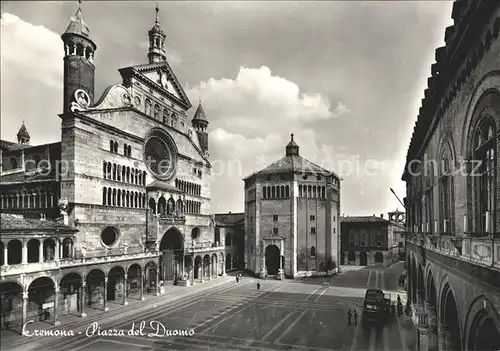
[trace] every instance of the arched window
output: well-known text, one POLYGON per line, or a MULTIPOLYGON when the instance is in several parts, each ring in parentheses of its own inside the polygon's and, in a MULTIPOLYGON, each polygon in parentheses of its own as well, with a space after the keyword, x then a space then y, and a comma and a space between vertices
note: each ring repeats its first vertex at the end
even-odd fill
POLYGON ((123 147, 123 152, 124 156, 127 156, 127 151, 128 149, 127 144, 124 144, 123 147))
POLYGON ((113 189, 112 192, 113 195, 112 204, 114 207, 116 204, 116 189, 113 189))
POLYGON ((472 167, 471 176, 473 184, 473 202, 474 214, 476 226, 475 231, 481 235, 488 235, 495 232, 496 222, 495 216, 496 208, 496 188, 495 184, 496 164, 496 129, 492 118, 488 117, 483 117, 479 122, 474 131, 473 138, 473 158, 472 167))
POLYGON ((322 198, 325 199, 326 197, 326 190, 324 186, 322 186, 322 198))
POLYGON ((312 187, 310 184, 307 188, 308 190, 307 197, 310 198, 312 197, 312 187))
POLYGON ((264 199, 267 198, 267 188, 265 187, 263 187, 263 197, 264 199))
POLYGON ((225 246, 232 246, 232 237, 230 233, 229 232, 226 236, 225 241, 225 246))
POLYGON ((113 140, 110 140, 110 151, 113 152, 114 152, 114 144, 113 140))
POLYGON ((155 104, 154 109, 154 118, 156 119, 160 119, 160 106, 157 104, 155 104))
POLYGON ((290 197, 289 189, 289 185, 287 185, 285 189, 285 195, 287 198, 290 197))
POLYGON ((298 190, 299 188, 299 197, 303 197, 303 189, 302 185, 299 185, 298 190))
POLYGON ((118 189, 117 194, 117 206, 121 206, 121 191, 122 190, 118 189))
POLYGON ((434 232, 433 217, 433 170, 432 163, 429 163, 426 168, 425 186, 424 201, 425 199, 424 209, 425 221, 427 229, 426 232, 432 233, 434 232))
POLYGON ((151 115, 152 113, 152 103, 150 99, 146 99, 145 102, 145 112, 147 115, 151 115))
POLYGON ((103 162, 103 178, 106 179, 107 177, 107 164, 104 160, 103 162))
POLYGON ((166 109, 164 109, 163 112, 163 123, 167 125, 168 125, 169 111, 166 109))
MULTIPOLYGON (((453 176, 451 168, 452 166, 451 151, 448 143, 445 143, 441 158, 440 167, 439 192, 440 210, 440 228, 442 233, 447 234, 451 233, 453 231, 452 202, 453 197, 452 193, 453 189, 453 176)), ((418 201, 417 204, 416 223, 421 226, 422 222, 422 201, 418 201)), ((421 180, 417 183, 419 194, 421 194, 422 185, 421 180)))
POLYGON ((316 255, 316 250, 314 246, 313 245, 310 249, 310 255, 311 257, 315 257, 316 255))
POLYGON ((276 197, 276 191, 275 186, 272 186, 271 189, 271 197, 274 198, 276 197))
POLYGON ((283 198, 285 197, 285 187, 282 185, 280 188, 280 197, 283 198))
POLYGON ((315 198, 316 198, 316 186, 313 186, 312 189, 313 194, 312 197, 315 198))
POLYGON ((119 146, 118 142, 115 141, 114 146, 114 152, 117 153, 118 153, 118 150, 119 146))
POLYGON ((107 188, 105 187, 103 187, 102 198, 102 204, 104 205, 108 204, 106 203, 107 199, 107 188))
POLYGON ((112 179, 115 180, 116 180, 116 176, 117 168, 116 164, 113 164, 113 170, 112 179))
POLYGON ((131 147, 132 146, 128 145, 127 152, 127 156, 130 157, 131 157, 131 147))
POLYGON ((11 169, 17 169, 18 167, 18 163, 16 159, 17 158, 11 157, 9 161, 10 163, 11 169))
POLYGON ((112 205, 112 190, 113 189, 109 188, 107 190, 107 201, 106 205, 108 205, 108 206, 112 205))

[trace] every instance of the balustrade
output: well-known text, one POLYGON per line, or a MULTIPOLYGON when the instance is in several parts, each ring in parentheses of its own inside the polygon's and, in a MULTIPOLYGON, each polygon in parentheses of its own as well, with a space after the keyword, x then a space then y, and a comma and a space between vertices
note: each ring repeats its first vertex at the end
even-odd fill
POLYGON ((407 233, 407 240, 419 246, 448 255, 453 256, 476 263, 497 268, 500 268, 500 238, 486 237, 458 236, 424 235, 420 233, 407 233))

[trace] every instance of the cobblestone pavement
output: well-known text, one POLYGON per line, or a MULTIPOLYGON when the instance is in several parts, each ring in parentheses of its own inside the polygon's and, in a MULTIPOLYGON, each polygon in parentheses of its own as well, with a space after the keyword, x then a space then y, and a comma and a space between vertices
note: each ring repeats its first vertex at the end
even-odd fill
MULTIPOLYGON (((98 320, 96 324, 86 323, 73 327, 74 336, 58 337, 45 337, 25 344, 15 350, 151 350, 375 350, 412 350, 414 342, 414 331, 407 317, 394 318, 390 323, 374 328, 363 328, 361 322, 356 326, 349 326, 347 322, 347 310, 354 307, 360 312, 366 287, 378 287, 391 292, 395 301, 397 293, 405 300, 406 296, 396 290, 397 280, 402 267, 397 266, 386 268, 365 268, 346 272, 332 278, 312 278, 305 281, 294 281, 260 280, 246 276, 239 284, 230 279, 201 293, 179 298, 175 303, 156 303, 157 307, 144 310, 137 308, 126 313, 126 308, 115 316, 98 320), (121 330, 124 335, 103 335, 108 329, 121 330), (172 335, 190 329, 195 334, 188 336, 172 335), (259 291, 256 286, 258 280, 262 286, 259 291), (141 335, 141 324, 144 320, 144 328, 141 335)), ((56 328, 64 330, 64 324, 56 328)))

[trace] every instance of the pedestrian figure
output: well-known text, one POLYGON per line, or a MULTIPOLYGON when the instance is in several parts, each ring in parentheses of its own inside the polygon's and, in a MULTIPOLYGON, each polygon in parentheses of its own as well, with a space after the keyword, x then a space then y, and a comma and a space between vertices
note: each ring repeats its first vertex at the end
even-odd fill
POLYGON ((407 300, 406 307, 405 311, 407 316, 410 316, 411 306, 410 300, 407 300))
POLYGON ((239 276, 236 276, 236 281, 238 284, 239 280, 239 276))
POLYGON ((260 290, 260 284, 258 281, 257 285, 257 289, 260 290))
POLYGON ((348 311, 348 325, 351 325, 352 311, 350 308, 348 311))
POLYGON ((355 308, 353 312, 355 326, 357 326, 357 322, 358 318, 357 310, 355 308))

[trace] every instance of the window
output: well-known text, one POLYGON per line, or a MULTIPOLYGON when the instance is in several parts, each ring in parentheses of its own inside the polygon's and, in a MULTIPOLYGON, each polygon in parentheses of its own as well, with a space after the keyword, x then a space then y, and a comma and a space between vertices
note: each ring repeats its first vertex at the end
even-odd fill
MULTIPOLYGON (((441 159, 441 172, 439 185, 440 203, 441 233, 450 233, 452 230, 451 226, 453 221, 449 220, 452 218, 451 202, 452 198, 453 180, 450 165, 451 165, 450 158, 450 153, 449 149, 446 149, 441 159)), ((421 215, 422 213, 422 205, 420 200, 417 204, 417 224, 420 225, 420 229, 421 231, 422 219, 421 215)))
POLYGON ((267 198, 267 187, 263 187, 263 198, 267 198))
POLYGON ((278 215, 273 215, 273 220, 274 222, 278 221, 278 215))
POLYGON ((18 163, 16 159, 17 158, 11 157, 9 161, 10 161, 11 170, 12 169, 17 169, 18 167, 18 163))
POLYGON ((108 226, 103 230, 101 234, 101 238, 102 242, 104 245, 109 247, 113 245, 117 242, 119 235, 118 231, 116 228, 112 226, 108 226))
POLYGON ((310 255, 311 257, 315 257, 316 255, 316 250, 314 246, 313 245, 310 249, 310 255))
POLYGON ((489 117, 483 117, 474 131, 473 142, 473 158, 475 162, 470 163, 473 168, 471 176, 473 183, 473 204, 476 226, 475 231, 481 235, 487 235, 495 231, 495 220, 494 216, 495 212, 496 193, 495 184, 496 164, 495 160, 496 140, 493 122, 489 117))
POLYGON ((278 234, 278 228, 273 228, 273 234, 276 235, 278 234))
POLYGON ((316 234, 316 228, 315 227, 311 227, 311 234, 316 234))
POLYGON ((315 220, 315 215, 310 215, 310 220, 313 221, 315 220))

